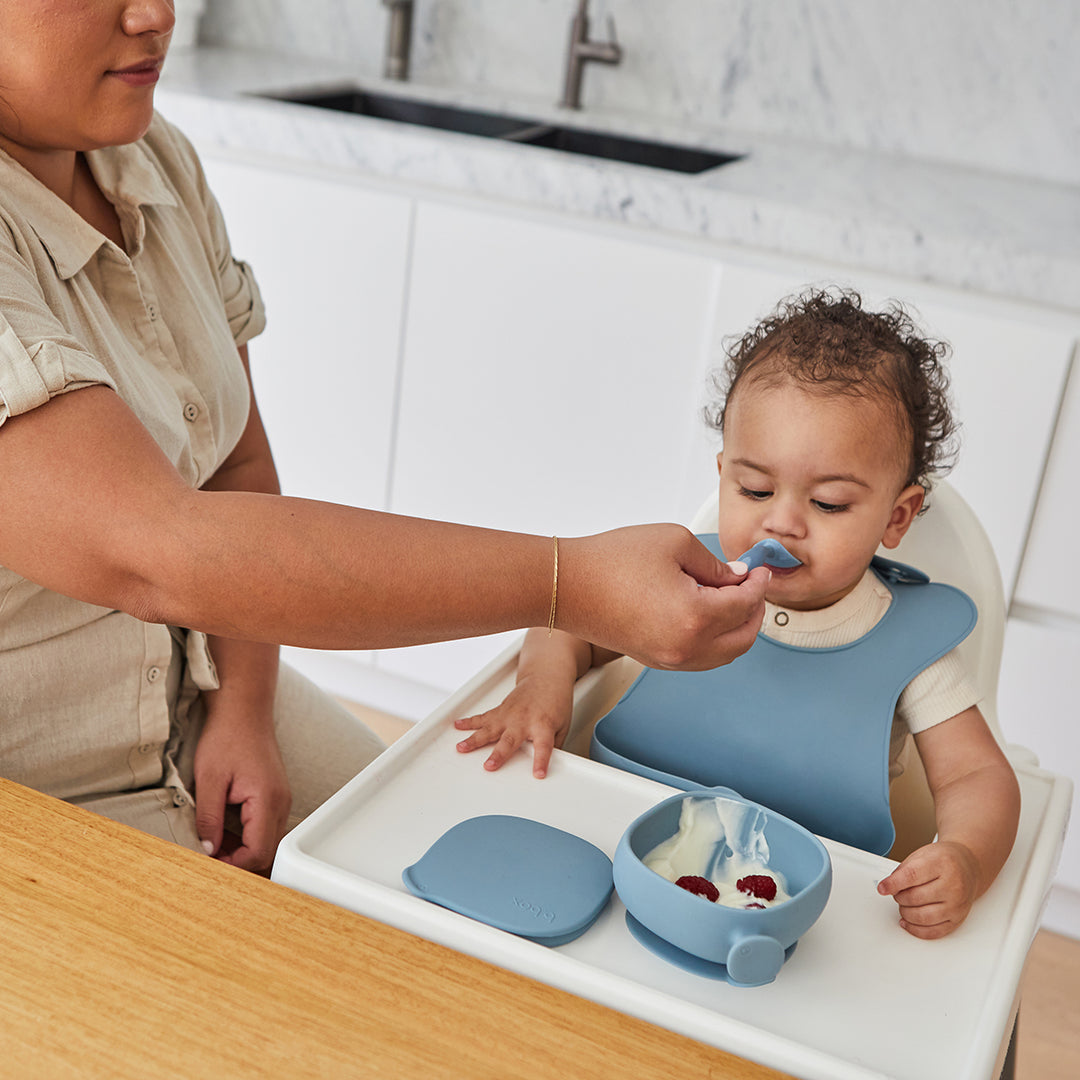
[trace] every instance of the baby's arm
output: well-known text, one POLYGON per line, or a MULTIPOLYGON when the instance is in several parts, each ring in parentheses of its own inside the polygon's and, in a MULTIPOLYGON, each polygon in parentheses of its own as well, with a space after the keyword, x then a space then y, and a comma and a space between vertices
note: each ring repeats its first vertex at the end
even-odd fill
POLYGON ((938 840, 913 852, 877 887, 880 894, 893 896, 900 908, 901 926, 917 938, 940 938, 956 929, 967 916, 974 901, 988 889, 1009 856, 1016 834, 1020 809, 1020 794, 1016 776, 976 706, 914 736, 934 799, 938 840))
POLYGON ((557 629, 550 634, 546 628, 535 628, 527 632, 520 654, 515 687, 500 705, 480 715, 455 720, 455 728, 474 732, 458 744, 458 751, 467 752, 496 743, 483 767, 492 771, 503 765, 524 741, 533 742, 533 774, 540 779, 545 776, 553 748, 562 744, 570 724, 574 683, 591 667, 606 663, 618 655, 557 629))

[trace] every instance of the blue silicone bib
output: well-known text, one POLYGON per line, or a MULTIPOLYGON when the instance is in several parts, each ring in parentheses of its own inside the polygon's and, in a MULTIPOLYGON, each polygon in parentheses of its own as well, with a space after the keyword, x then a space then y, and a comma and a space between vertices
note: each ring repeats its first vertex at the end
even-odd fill
MULTIPOLYGON (((894 839, 888 792, 889 743, 893 715, 899 695, 911 679, 965 638, 975 624, 975 606, 965 594, 948 585, 931 583, 920 572, 887 560, 875 560, 873 567, 892 594, 892 603, 878 625, 857 641, 833 648, 805 649, 777 642, 760 634, 749 651, 724 667, 702 672, 674 672, 646 669, 611 711, 595 725, 590 755, 595 759, 681 788, 729 786, 745 797, 776 810, 816 833, 881 855, 889 851, 894 839)), ((714 535, 699 537, 715 553, 719 553, 714 535)))

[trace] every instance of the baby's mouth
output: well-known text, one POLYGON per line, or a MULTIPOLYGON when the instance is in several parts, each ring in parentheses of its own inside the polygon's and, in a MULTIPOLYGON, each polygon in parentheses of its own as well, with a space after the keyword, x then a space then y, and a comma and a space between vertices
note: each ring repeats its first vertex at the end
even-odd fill
POLYGON ((792 567, 778 567, 770 565, 769 568, 774 579, 777 578, 787 578, 797 573, 799 570, 804 569, 805 564, 792 567))

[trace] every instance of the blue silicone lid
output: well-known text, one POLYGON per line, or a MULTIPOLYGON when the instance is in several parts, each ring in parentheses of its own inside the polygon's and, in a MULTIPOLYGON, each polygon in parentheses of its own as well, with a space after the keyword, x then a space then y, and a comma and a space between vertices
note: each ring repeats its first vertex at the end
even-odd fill
POLYGON ((613 890, 612 862, 601 850, 580 837, 533 820, 507 815, 488 815, 465 820, 444 833, 417 862, 403 870, 403 881, 412 894, 487 924, 549 946, 566 944, 588 929, 606 905, 613 890))

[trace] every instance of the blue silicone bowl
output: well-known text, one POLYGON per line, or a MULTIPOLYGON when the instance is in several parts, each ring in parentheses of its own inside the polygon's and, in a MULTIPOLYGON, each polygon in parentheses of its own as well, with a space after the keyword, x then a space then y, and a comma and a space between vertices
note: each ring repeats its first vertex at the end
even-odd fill
POLYGON ((617 847, 613 862, 614 885, 630 916, 651 935, 679 951, 669 956, 663 947, 655 950, 678 964, 680 954, 723 967, 723 977, 737 986, 757 986, 773 981, 799 938, 813 925, 824 909, 831 889, 832 869, 828 853, 821 841, 798 823, 722 788, 692 790, 672 796, 643 813, 627 828, 617 847), (767 817, 764 834, 770 850, 769 865, 785 876, 792 899, 765 909, 736 909, 712 903, 681 888, 644 865, 642 860, 654 847, 677 833, 684 799, 721 796, 762 809, 767 817))

